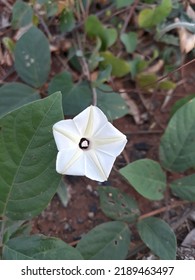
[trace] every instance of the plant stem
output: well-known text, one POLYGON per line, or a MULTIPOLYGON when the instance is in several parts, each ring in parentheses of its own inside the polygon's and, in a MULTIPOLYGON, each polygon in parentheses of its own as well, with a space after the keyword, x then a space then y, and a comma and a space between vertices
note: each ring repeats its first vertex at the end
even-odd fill
POLYGON ((166 206, 156 210, 150 212, 142 215, 137 219, 140 220, 141 220, 148 217, 154 216, 158 214, 162 213, 166 211, 170 211, 168 210, 181 206, 185 204, 189 204, 192 202, 186 201, 178 201, 169 206, 166 206))
POLYGON ((176 22, 167 26, 163 29, 160 31, 159 36, 160 37, 164 35, 166 33, 172 30, 172 29, 184 27, 185 28, 194 28, 194 32, 195 30, 195 25, 194 23, 184 22, 176 22))

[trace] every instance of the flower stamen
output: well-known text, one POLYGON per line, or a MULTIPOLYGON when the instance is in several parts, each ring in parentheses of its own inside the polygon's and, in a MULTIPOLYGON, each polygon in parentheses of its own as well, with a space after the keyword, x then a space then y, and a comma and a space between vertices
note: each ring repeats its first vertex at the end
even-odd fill
POLYGON ((88 149, 89 148, 89 144, 90 144, 89 140, 85 138, 81 138, 80 142, 79 143, 79 148, 82 149, 88 149))

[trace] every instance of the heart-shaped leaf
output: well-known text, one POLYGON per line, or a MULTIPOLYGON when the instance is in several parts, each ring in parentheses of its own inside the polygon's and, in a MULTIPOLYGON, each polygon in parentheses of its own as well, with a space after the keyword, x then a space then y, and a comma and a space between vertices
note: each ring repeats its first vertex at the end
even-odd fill
POLYGON ((121 169, 120 168, 120 172, 139 193, 143 196, 149 199, 154 200, 161 200, 164 196, 163 194, 166 188, 166 178, 165 174, 158 163, 152 160, 148 159, 141 159, 143 160, 138 160, 132 163, 121 169))
POLYGON ((125 33, 121 34, 120 38, 122 42, 125 46, 127 52, 129 53, 133 53, 135 51, 137 44, 137 33, 133 32, 128 32, 130 33, 125 33))
POLYGON ((12 83, 8 83, 0 87, 0 116, 1 116, 25 104, 38 99, 40 98, 38 91, 26 85, 21 83, 14 82, 12 83))
POLYGON ((8 114, 0 119, 0 215, 9 217, 14 220, 23 220, 31 218, 41 212, 47 205, 55 193, 59 184, 61 177, 55 170, 55 163, 57 151, 52 132, 52 125, 63 118, 61 103, 61 93, 56 93, 49 97, 42 100, 33 102, 18 109, 8 114))
POLYGON ((195 174, 187 176, 186 176, 180 179, 176 180, 172 182, 171 181, 170 187, 174 195, 175 195, 179 197, 184 200, 191 201, 195 201, 195 174))
POLYGON ((176 249, 177 247, 175 234, 168 224, 159 218, 151 217, 139 221, 137 225, 138 231, 142 240, 156 255, 160 257, 160 259, 167 260, 174 260, 176 257, 176 249))
POLYGON ((3 247, 3 259, 6 260, 79 260, 83 259, 79 251, 72 247, 67 244, 61 240, 56 238, 41 236, 43 235, 35 235, 33 236, 19 237, 9 240, 3 247))
POLYGON ((150 28, 160 23, 168 16, 172 9, 172 4, 171 0, 162 0, 161 4, 156 7, 157 8, 149 9, 143 9, 140 13, 138 17, 138 22, 140 27, 146 28, 150 28))
POLYGON ((191 99, 188 103, 184 105, 174 114, 169 123, 166 129, 164 134, 161 139, 160 148, 160 159, 164 167, 169 170, 173 171, 182 172, 190 168, 195 166, 195 147, 194 143, 195 139, 195 121, 194 123, 195 115, 195 99, 191 99))
POLYGON ((139 215, 139 209, 137 204, 135 200, 131 197, 120 191, 119 189, 107 186, 105 187, 99 187, 98 192, 100 196, 100 205, 102 210, 105 214, 107 216, 112 219, 126 222, 131 223, 135 221, 139 215))
POLYGON ((51 94, 57 90, 60 90, 62 94, 62 101, 64 113, 66 115, 75 115, 79 113, 92 103, 92 93, 87 82, 83 82, 76 84, 73 83, 71 74, 70 73, 66 71, 56 75, 51 81, 49 85, 49 94, 51 94))
POLYGON ((94 228, 89 232, 81 239, 76 247, 84 258, 84 259, 103 260, 124 260, 128 252, 128 248, 130 243, 130 232, 128 227, 125 223, 117 221, 112 221, 114 222, 109 222, 99 225, 94 228))
POLYGON ((102 84, 96 89, 97 93, 97 105, 106 115, 110 121, 117 119, 124 116, 124 115, 128 114, 129 111, 127 106, 123 98, 118 93, 114 92, 110 86, 104 85, 102 84))
POLYGON ((18 74, 21 78, 24 81, 28 84, 36 88, 42 86, 46 81, 48 77, 50 69, 50 54, 49 43, 42 31, 35 27, 31 27, 17 42, 15 48, 15 68, 18 74))
POLYGON ((13 29, 17 29, 25 26, 31 23, 33 19, 33 11, 30 5, 29 4, 24 2, 20 0, 17 0, 13 6, 12 13, 12 19, 11 24, 13 28, 13 29))

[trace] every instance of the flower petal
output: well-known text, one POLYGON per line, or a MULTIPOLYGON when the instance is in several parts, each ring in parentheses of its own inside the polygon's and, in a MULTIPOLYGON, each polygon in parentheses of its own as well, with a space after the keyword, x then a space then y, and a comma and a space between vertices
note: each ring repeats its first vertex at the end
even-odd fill
POLYGON ((80 132, 81 135, 83 135, 83 137, 92 137, 94 133, 95 133, 108 121, 105 115, 98 107, 94 106, 91 105, 74 118, 73 120, 77 128, 80 132))
POLYGON ((112 168, 114 162, 116 158, 107 154, 105 154, 101 152, 96 152, 92 150, 91 150, 86 153, 85 152, 86 161, 86 165, 85 174, 88 178, 99 181, 100 182, 106 181, 109 175, 112 168))
POLYGON ((56 165, 56 171, 61 174, 72 175, 85 175, 85 159, 83 155, 84 154, 82 150, 72 148, 74 149, 68 149, 59 151, 57 156, 56 165))
POLYGON ((69 147, 73 144, 78 144, 80 140, 80 134, 75 125, 73 120, 64 120, 57 122, 53 127, 53 132, 55 140, 58 150, 64 149, 68 149, 66 148, 69 147))
POLYGON ((107 122, 93 137, 93 141, 94 149, 97 151, 101 151, 107 154, 111 155, 115 157, 119 155, 121 153, 125 146, 127 142, 127 140, 126 136, 113 126, 111 123, 107 122))

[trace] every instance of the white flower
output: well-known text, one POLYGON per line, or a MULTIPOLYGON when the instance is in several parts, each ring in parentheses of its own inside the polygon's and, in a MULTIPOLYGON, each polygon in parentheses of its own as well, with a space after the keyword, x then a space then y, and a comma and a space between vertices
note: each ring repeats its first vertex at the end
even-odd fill
POLYGON ((121 153, 125 146, 127 141, 126 136, 114 127, 107 119, 104 113, 96 106, 90 106, 83 111, 71 120, 62 120, 53 125, 53 132, 56 144, 59 151, 57 156, 56 165, 56 171, 61 174, 74 175, 84 175, 91 179, 96 180, 101 182, 107 180, 117 155, 121 153))

